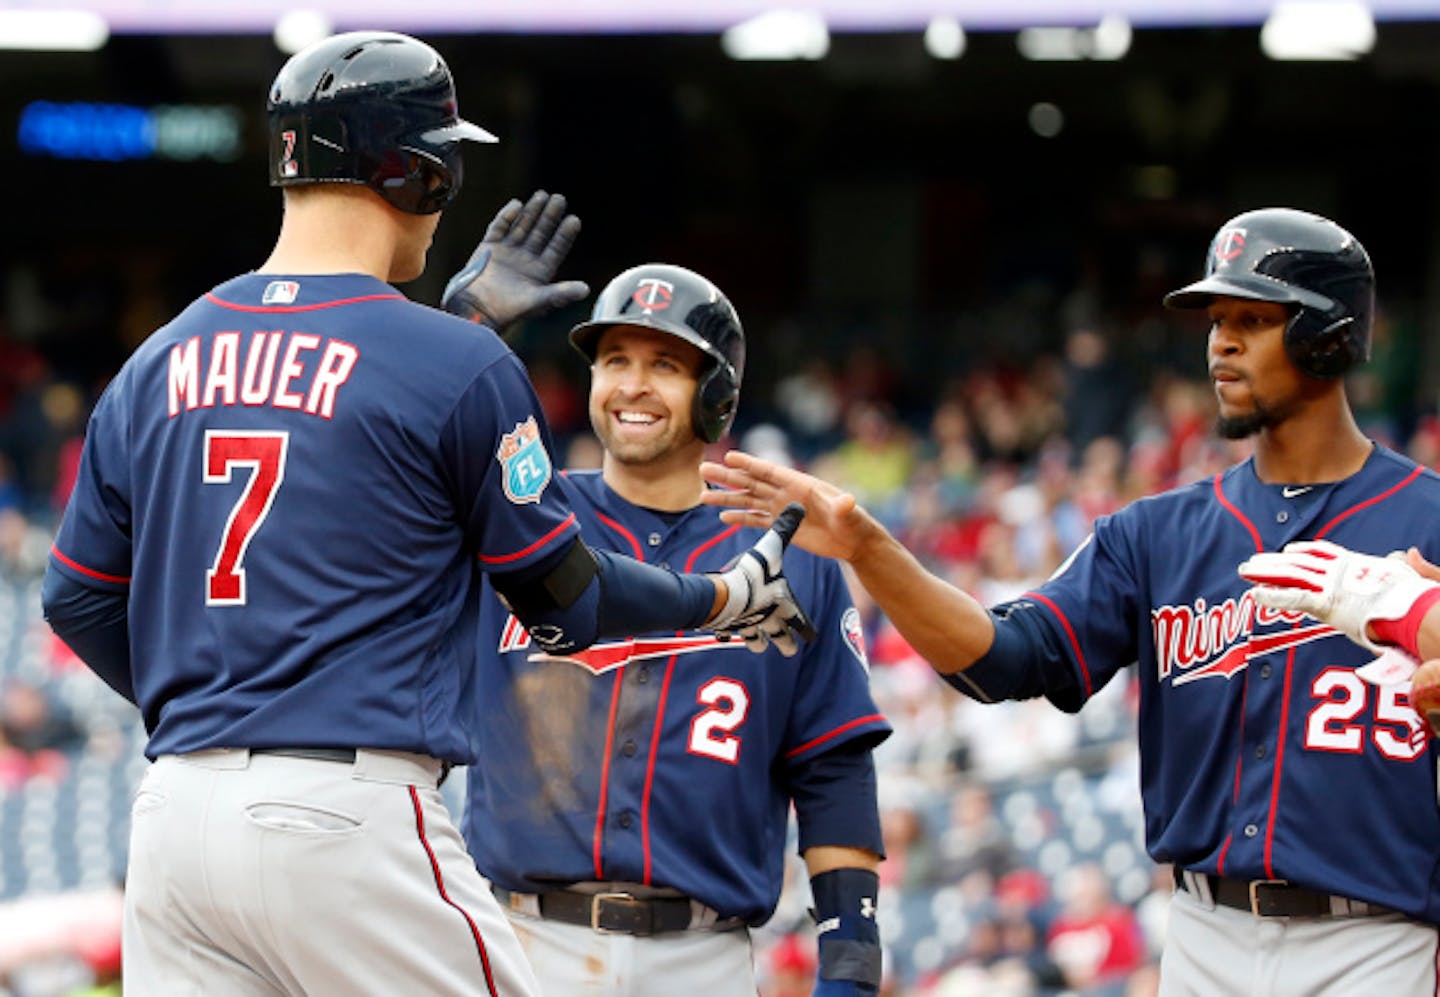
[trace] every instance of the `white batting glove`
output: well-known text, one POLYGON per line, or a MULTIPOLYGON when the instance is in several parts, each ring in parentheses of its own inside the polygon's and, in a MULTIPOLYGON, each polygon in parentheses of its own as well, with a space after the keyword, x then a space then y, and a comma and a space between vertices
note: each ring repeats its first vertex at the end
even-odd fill
POLYGON ((1275 610, 1303 612, 1334 627, 1355 642, 1381 655, 1385 649, 1367 635, 1367 626, 1376 621, 1404 620, 1419 599, 1440 586, 1423 578, 1398 555, 1380 557, 1358 553, 1326 541, 1303 541, 1287 544, 1282 552, 1254 554, 1239 566, 1238 573, 1256 586, 1252 591, 1256 603, 1275 610))
POLYGON ((727 587, 728 597, 724 607, 704 626, 724 641, 738 635, 752 652, 762 653, 770 643, 788 657, 798 652, 797 635, 807 641, 816 639, 816 632, 807 615, 794 596, 782 571, 783 552, 804 516, 804 507, 793 503, 785 508, 755 546, 743 553, 730 568, 718 575, 727 587))

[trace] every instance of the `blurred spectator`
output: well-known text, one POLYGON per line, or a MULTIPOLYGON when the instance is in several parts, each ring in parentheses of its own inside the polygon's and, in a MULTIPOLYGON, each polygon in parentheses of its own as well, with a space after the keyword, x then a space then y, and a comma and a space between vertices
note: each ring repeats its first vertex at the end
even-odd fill
POLYGON ((846 417, 847 439, 830 455, 840 480, 863 502, 878 508, 888 507, 909 481, 916 464, 915 448, 908 432, 897 421, 892 410, 885 404, 861 401, 851 406, 846 417))
POLYGON ((1113 358, 1106 337, 1097 329, 1079 326, 1066 336, 1063 370, 1063 404, 1066 436, 1075 454, 1083 453, 1092 441, 1102 437, 1124 438, 1136 394, 1128 369, 1113 358))
POLYGON ((1014 853, 1006 832, 993 811, 991 791, 985 786, 973 781, 965 781, 952 796, 948 824, 939 839, 939 856, 942 877, 947 881, 957 882, 977 872, 985 874, 989 880, 992 894, 996 883, 1015 866, 1014 853))
POLYGON ((0 693, 0 782, 14 789, 28 779, 38 777, 59 781, 69 770, 65 755, 79 750, 84 745, 84 731, 72 720, 67 712, 55 706, 41 690, 19 678, 11 678, 0 693))
MULTIPOLYGON (((881 815, 882 838, 886 853, 886 857, 880 868, 882 890, 910 891, 934 886, 939 879, 935 844, 923 812, 913 799, 902 799, 882 806, 881 815)), ((886 794, 882 791, 882 801, 886 794)))
POLYGON ((840 441, 840 429, 843 406, 833 369, 824 357, 815 355, 797 372, 780 380, 775 389, 775 404, 786 419, 793 432, 798 455, 806 459, 834 448, 840 441))
POLYGON ((0 579, 15 581, 27 581, 37 579, 43 575, 50 545, 50 537, 46 532, 33 525, 22 511, 13 507, 0 507, 0 579))
POLYGON ((1143 964, 1145 956, 1144 942, 1133 910, 1113 899, 1107 877, 1097 864, 1085 863, 1068 869, 1061 882, 1062 910, 1050 927, 1047 942, 1048 954, 1060 968, 1069 988, 1089 997, 1124 995, 1128 975, 1143 964))
POLYGON ((77 387, 66 382, 48 381, 35 385, 17 397, 12 417, 5 426, 0 448, 8 453, 28 509, 54 512, 50 505, 59 474, 60 457, 67 444, 82 434, 87 415, 85 397, 77 387))

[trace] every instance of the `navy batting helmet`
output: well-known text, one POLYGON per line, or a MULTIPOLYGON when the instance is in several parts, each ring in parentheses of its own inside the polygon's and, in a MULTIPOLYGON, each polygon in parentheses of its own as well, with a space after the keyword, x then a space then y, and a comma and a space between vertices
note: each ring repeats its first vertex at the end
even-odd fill
POLYGON ((599 340, 605 329, 620 325, 632 325, 666 332, 700 349, 707 356, 706 368, 701 372, 693 406, 692 420, 698 435, 708 442, 718 441, 730 427, 735 415, 745 359, 744 332, 737 314, 727 297, 713 283, 687 268, 667 264, 651 263, 629 269, 612 280, 598 296, 590 320, 575 326, 570 333, 571 344, 593 364, 599 340))
POLYGON ((1286 208, 1270 208, 1240 214, 1221 227, 1209 247, 1205 278, 1166 295, 1165 306, 1182 309, 1207 307, 1216 295, 1284 303, 1293 312, 1284 336, 1287 352, 1300 371, 1317 378, 1337 378, 1369 357, 1374 298, 1374 272, 1366 251, 1350 233, 1322 216, 1286 208))
POLYGON ((270 184, 277 186, 338 182, 366 184, 397 209, 412 214, 430 214, 442 209, 457 195, 462 184, 461 140, 496 143, 493 135, 458 117, 453 81, 447 65, 433 48, 407 35, 368 31, 334 35, 301 51, 287 61, 271 86, 267 104, 270 139, 270 184))

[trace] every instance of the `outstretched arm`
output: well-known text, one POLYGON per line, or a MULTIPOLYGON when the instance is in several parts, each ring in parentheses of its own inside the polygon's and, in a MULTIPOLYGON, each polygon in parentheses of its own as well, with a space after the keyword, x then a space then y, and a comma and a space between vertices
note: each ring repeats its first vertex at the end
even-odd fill
POLYGON ((919 561, 848 493, 814 476, 733 450, 725 455, 723 463, 702 463, 702 476, 722 488, 705 492, 701 499, 707 504, 724 507, 723 520, 763 528, 791 501, 804 505, 807 514, 792 542, 815 554, 845 560, 852 565, 860 581, 899 632, 939 673, 948 674, 962 671, 988 651, 994 639, 994 624, 987 610, 977 600, 927 570, 919 561))

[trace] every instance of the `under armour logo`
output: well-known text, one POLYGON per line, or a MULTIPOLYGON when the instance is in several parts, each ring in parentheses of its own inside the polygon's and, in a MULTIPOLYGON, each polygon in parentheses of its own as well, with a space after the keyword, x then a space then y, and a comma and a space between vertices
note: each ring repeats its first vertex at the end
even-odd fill
POLYGON ((862 896, 860 904, 860 912, 863 917, 874 919, 876 911, 874 899, 868 896, 862 896))

